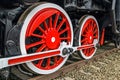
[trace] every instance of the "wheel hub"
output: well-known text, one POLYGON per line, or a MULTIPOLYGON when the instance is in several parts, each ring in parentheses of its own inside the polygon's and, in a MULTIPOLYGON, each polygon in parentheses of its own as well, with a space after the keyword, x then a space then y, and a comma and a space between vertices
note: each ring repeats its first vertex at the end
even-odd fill
POLYGON ((91 44, 93 43, 93 36, 92 32, 89 32, 88 35, 88 43, 91 44))
POLYGON ((46 32, 46 43, 47 47, 51 49, 55 49, 59 47, 60 43, 60 38, 58 33, 57 30, 56 30, 52 28, 51 28, 47 31, 46 32))

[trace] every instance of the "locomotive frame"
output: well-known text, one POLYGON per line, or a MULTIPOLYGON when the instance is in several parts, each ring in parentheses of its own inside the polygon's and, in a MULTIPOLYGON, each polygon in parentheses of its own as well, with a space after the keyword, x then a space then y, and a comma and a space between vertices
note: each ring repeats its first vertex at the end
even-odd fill
POLYGON ((4 69, 6 67, 11 68, 8 66, 11 66, 26 63, 25 68, 29 69, 30 72, 33 72, 41 74, 49 74, 54 72, 58 70, 65 63, 69 56, 71 54, 77 51, 80 56, 85 59, 89 59, 92 58, 96 51, 98 45, 104 45, 104 40, 112 41, 114 42, 116 47, 120 49, 120 0, 100 0, 102 1, 96 0, 63 0, 59 1, 53 0, 43 0, 45 1, 39 0, 16 0, 10 1, 12 0, 1 1, 0 6, 0 49, 1 47, 0 54, 0 69, 4 69), (40 61, 42 65, 40 66, 36 65, 39 63, 40 65, 40 61), (46 68, 48 62, 49 64, 48 68, 46 68), (85 36, 87 37, 82 37, 85 36))

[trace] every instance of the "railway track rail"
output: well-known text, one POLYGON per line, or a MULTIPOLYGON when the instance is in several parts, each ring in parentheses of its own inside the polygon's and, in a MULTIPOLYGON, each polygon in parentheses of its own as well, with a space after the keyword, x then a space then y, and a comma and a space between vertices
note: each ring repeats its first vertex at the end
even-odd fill
POLYGON ((71 55, 69 59, 65 65, 65 67, 64 65, 61 69, 54 73, 46 75, 35 75, 31 74, 27 75, 23 74, 25 72, 20 72, 16 67, 12 68, 11 71, 13 76, 17 76, 13 78, 11 75, 11 79, 13 80, 17 78, 17 80, 50 80, 54 79, 59 76, 61 76, 72 70, 77 69, 78 69, 83 66, 97 60, 97 59, 102 58, 109 55, 115 53, 113 52, 118 52, 120 49, 116 48, 114 48, 113 43, 111 46, 111 43, 107 43, 105 46, 98 48, 98 50, 96 54, 92 59, 88 60, 83 60, 83 59, 79 57, 80 56, 75 53, 72 55, 71 55))

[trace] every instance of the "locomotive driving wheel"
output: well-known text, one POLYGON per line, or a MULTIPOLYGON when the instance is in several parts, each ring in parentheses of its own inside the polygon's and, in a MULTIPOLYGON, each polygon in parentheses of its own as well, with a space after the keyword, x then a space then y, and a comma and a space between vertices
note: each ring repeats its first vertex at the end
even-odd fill
MULTIPOLYGON (((58 49, 60 48, 60 44, 64 42, 66 42, 67 45, 72 45, 73 39, 73 31, 71 22, 69 17, 65 11, 62 8, 55 4, 49 3, 39 3, 41 4, 34 5, 26 10, 21 17, 20 16, 19 22, 24 21, 22 27, 20 35, 20 47, 22 55, 31 54, 31 53, 40 52, 49 51, 53 50, 58 49)), ((25 64, 29 69, 29 70, 39 74, 48 74, 52 73, 56 71, 60 68, 61 68, 68 58, 69 56, 69 54, 64 57, 59 55, 57 56, 50 56, 50 57, 38 60, 26 63, 25 64)))
MULTIPOLYGON (((77 47, 79 45, 80 46, 89 45, 90 44, 94 44, 94 40, 96 40, 98 44, 99 36, 99 29, 97 21, 94 17, 89 15, 86 15, 82 17, 79 21, 79 28, 76 33, 76 38, 80 38, 77 40, 77 47)), ((87 59, 88 59, 92 58, 95 53, 97 48, 95 47, 90 47, 92 48, 83 49, 78 51, 79 54, 82 58, 87 59)))

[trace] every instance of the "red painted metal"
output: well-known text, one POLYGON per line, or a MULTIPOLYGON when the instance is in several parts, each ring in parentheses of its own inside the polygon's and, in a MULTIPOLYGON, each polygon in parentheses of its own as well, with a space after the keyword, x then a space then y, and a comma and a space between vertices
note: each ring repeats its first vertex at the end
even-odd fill
POLYGON ((105 27, 104 29, 103 27, 102 32, 99 44, 102 46, 104 43, 105 31, 105 27))
MULTIPOLYGON (((36 14, 34 16, 31 20, 28 26, 26 33, 26 49, 28 54, 36 52, 40 52, 47 51, 51 50, 58 49, 60 45, 60 43, 64 41, 68 43, 71 42, 72 38, 71 40, 71 31, 70 26, 66 17, 63 13, 56 9, 52 8, 46 8, 42 10, 41 10, 36 14)), ((59 56, 50 56, 52 57, 42 59, 35 61, 33 61, 33 63, 37 68, 45 70, 48 70, 52 69, 56 67, 60 64, 61 64, 64 59, 63 57, 59 56)), ((47 54, 46 56, 48 56, 47 54)))
MULTIPOLYGON (((94 19, 91 18, 87 20, 84 25, 82 31, 81 38, 80 43, 81 41, 81 46, 86 45, 92 44, 94 40, 94 39, 98 39, 98 29, 97 24, 94 19)), ((92 48, 84 49, 82 50, 85 55, 89 57, 90 56, 92 55, 95 49, 93 46, 92 48)))
MULTIPOLYGON (((39 63, 35 66, 40 67, 38 66, 43 64, 42 63, 44 60, 45 57, 47 60, 47 62, 48 64, 46 65, 50 64, 50 62, 51 58, 49 57, 53 57, 55 62, 56 63, 58 64, 53 64, 55 65, 56 65, 56 66, 60 64, 60 63, 63 59, 60 57, 54 55, 60 55, 60 51, 59 50, 55 50, 55 51, 48 52, 41 54, 36 53, 35 55, 29 55, 23 56, 15 57, 11 59, 8 59, 8 65, 14 65, 27 62, 35 60, 39 60, 39 63), (60 59, 58 63, 58 59, 58 57, 60 59), (47 58, 47 57, 48 57, 49 58, 47 58)), ((77 50, 85 49, 89 48, 94 47, 94 44, 90 44, 90 45, 79 46, 78 45, 77 50)), ((45 67, 48 69, 49 69, 49 67, 45 67)), ((53 68, 55 67, 53 66, 52 66, 53 68)), ((43 69, 44 69, 44 68, 43 67, 43 69)))
POLYGON ((60 53, 59 49, 58 51, 46 52, 48 53, 43 54, 39 54, 28 56, 20 57, 12 59, 9 59, 8 62, 9 65, 13 65, 21 63, 28 61, 39 59, 43 58, 44 59, 46 57, 57 55, 61 54, 60 53))
POLYGON ((94 47, 94 44, 90 45, 77 47, 77 50, 86 49, 94 47))
POLYGON ((60 38, 57 30, 52 28, 50 28, 46 34, 46 44, 49 49, 54 49, 58 48, 58 47, 60 44, 60 38))
MULTIPOLYGON (((55 51, 47 52, 43 54, 37 54, 37 53, 34 55, 30 55, 22 56, 15 58, 17 57, 10 59, 8 59, 8 64, 11 65, 19 64, 25 62, 27 62, 40 59, 40 61, 37 65, 38 66, 43 63, 40 63, 42 62, 44 58, 50 57, 52 57, 53 56, 55 60, 56 63, 57 61, 57 56, 54 55, 60 55, 60 51, 58 50, 55 51)), ((85 49, 89 48, 94 47, 94 44, 90 44, 90 45, 79 46, 78 45, 77 50, 85 49)), ((48 58, 47 64, 48 62, 50 65, 50 58, 48 58)), ((61 58, 61 60, 62 60, 62 59, 61 58)))

